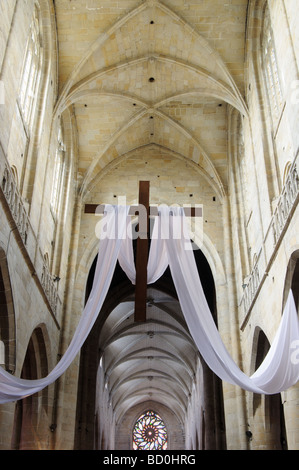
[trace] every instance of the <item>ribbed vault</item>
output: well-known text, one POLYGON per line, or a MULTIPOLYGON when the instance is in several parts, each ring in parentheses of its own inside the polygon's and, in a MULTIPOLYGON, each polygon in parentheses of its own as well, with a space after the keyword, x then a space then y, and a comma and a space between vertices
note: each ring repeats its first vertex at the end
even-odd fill
POLYGON ((148 289, 147 319, 146 323, 135 323, 133 318, 134 310, 134 304, 130 302, 121 303, 111 312, 102 329, 100 339, 106 378, 109 382, 110 395, 116 414, 117 422, 126 410, 140 402, 152 399, 162 403, 178 413, 182 423, 187 406, 189 393, 191 389, 196 369, 197 351, 186 327, 178 301, 172 297, 153 289, 148 289))
MULTIPOLYGON (((227 195, 228 181, 228 152, 229 112, 232 108, 242 115, 248 114, 244 97, 244 60, 246 20, 248 0, 218 2, 216 12, 214 2, 192 2, 165 0, 123 0, 119 2, 104 0, 55 0, 59 52, 59 92, 55 112, 67 129, 71 127, 78 199, 84 203, 115 203, 116 196, 126 196, 130 203, 139 195, 131 196, 137 178, 150 179, 155 194, 158 180, 162 186, 167 171, 165 161, 184 169, 184 181, 178 183, 169 175, 168 187, 173 192, 161 195, 157 203, 173 204, 182 193, 181 202, 208 203, 209 215, 205 220, 211 230, 221 218, 220 205, 227 195), (124 189, 118 188, 118 179, 107 188, 104 177, 131 159, 136 165, 136 173, 125 176, 120 172, 124 189), (197 200, 193 197, 199 190, 197 181, 193 189, 183 194, 190 179, 197 172, 205 181, 197 200), (161 159, 160 168, 156 160, 161 159)), ((126 411, 146 401, 156 401, 174 410, 179 422, 183 424, 199 357, 185 324, 175 293, 167 282, 167 289, 153 286, 148 293, 148 321, 144 324, 133 324, 134 290, 123 278, 106 302, 98 321, 81 353, 80 381, 78 404, 78 448, 83 445, 82 422, 90 423, 94 421, 98 371, 101 364, 104 382, 102 403, 109 403, 99 414, 105 420, 112 409, 117 424, 124 416, 126 411)), ((213 379, 206 372, 204 400, 214 399, 213 379)), ((91 246, 90 231, 94 230, 91 219, 82 214, 82 228, 91 246)), ((211 436, 214 421, 211 416, 211 436)))
POLYGON ((220 193, 224 195, 227 185, 227 106, 232 106, 245 115, 247 111, 243 98, 244 46, 239 39, 241 34, 244 42, 247 0, 219 5, 219 12, 209 10, 208 2, 193 5, 201 24, 196 24, 186 5, 182 8, 184 2, 171 2, 154 0, 123 2, 122 8, 105 1, 70 2, 65 0, 56 0, 59 48, 60 93, 56 108, 56 115, 63 115, 70 108, 76 123, 78 148, 77 167, 78 188, 83 199, 87 200, 96 178, 107 165, 115 159, 152 143, 163 146, 194 162, 209 176, 211 183, 216 184, 220 193), (70 27, 78 24, 81 18, 82 34, 74 35, 73 42, 64 40, 66 27, 70 39, 70 27), (70 25, 63 19, 67 17, 71 18, 70 25), (211 145, 211 135, 216 136, 211 145), (109 15, 104 15, 109 7, 109 15))

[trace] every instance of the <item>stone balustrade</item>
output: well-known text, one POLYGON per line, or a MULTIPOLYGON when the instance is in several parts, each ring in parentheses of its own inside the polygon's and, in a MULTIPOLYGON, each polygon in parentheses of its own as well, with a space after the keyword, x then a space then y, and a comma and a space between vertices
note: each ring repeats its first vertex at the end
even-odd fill
POLYGON ((273 216, 271 224, 272 232, 273 230, 274 243, 277 244, 292 210, 293 206, 297 199, 299 192, 299 179, 298 174, 297 161, 292 167, 289 173, 287 180, 280 197, 273 216))
POLYGON ((293 213, 299 201, 299 179, 298 166, 299 154, 298 154, 292 165, 280 196, 278 200, 266 234, 263 245, 259 253, 252 271, 246 279, 243 286, 244 290, 242 302, 245 315, 243 322, 243 326, 246 321, 265 278, 267 274, 273 259, 291 219, 293 213))
POLYGON ((6 161, 5 165, 1 183, 1 187, 4 194, 9 207, 11 211, 11 214, 18 228, 21 237, 25 246, 26 246, 27 242, 27 238, 29 225, 29 220, 27 214, 17 187, 13 173, 9 167, 8 163, 6 161))
POLYGON ((42 253, 38 244, 37 238, 32 227, 15 179, 13 172, 0 146, 1 157, 0 160, 0 188, 8 206, 13 220, 14 221, 27 255, 31 263, 35 270, 35 274, 37 278, 54 316, 56 316, 60 302, 57 290, 57 285, 54 280, 53 276, 50 272, 48 264, 42 253))

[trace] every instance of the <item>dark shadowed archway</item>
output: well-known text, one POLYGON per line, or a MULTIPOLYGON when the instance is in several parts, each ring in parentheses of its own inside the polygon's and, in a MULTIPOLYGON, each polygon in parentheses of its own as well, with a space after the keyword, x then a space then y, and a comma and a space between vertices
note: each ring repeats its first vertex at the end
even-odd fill
MULTIPOLYGON (((204 437, 198 445, 206 449, 225 449, 225 431, 221 382, 202 360, 189 332, 182 313, 169 269, 164 274, 156 283, 147 287, 147 322, 134 323, 134 288, 118 264, 117 265, 109 292, 96 322, 81 352, 77 412, 76 440, 75 449, 103 449, 103 444, 108 450, 112 440, 117 449, 129 447, 130 443, 120 442, 121 426, 127 427, 125 419, 129 410, 148 402, 171 409, 183 429, 189 399, 191 395, 198 360, 202 362, 203 389, 205 408, 205 424, 204 437), (103 385, 99 393, 97 378, 100 363, 101 364, 103 385), (113 410, 114 422, 107 422, 107 408, 113 410), (99 401, 109 400, 106 404, 99 406, 99 401)), ((194 254, 205 294, 216 323, 217 319, 215 288, 213 277, 208 263, 201 250, 195 250, 194 254)), ((94 274, 95 260, 90 270, 86 288, 86 299, 89 294, 94 274)), ((182 433, 180 443, 176 439, 177 445, 184 449, 184 439, 182 433)))

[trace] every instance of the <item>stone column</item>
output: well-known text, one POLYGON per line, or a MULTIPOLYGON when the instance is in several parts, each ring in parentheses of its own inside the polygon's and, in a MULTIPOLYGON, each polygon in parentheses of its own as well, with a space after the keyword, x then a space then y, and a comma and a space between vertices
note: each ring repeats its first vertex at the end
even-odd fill
MULTIPOLYGON (((234 269, 231 244, 231 235, 229 227, 231 227, 231 221, 229 203, 227 199, 223 201, 224 240, 225 254, 225 260, 227 283, 224 289, 226 293, 225 298, 223 297, 223 306, 218 312, 218 326, 220 334, 225 344, 233 358, 240 367, 242 362, 237 312, 236 301, 236 294, 234 286, 235 282, 234 275, 234 269)), ((245 392, 239 387, 223 382, 223 390, 225 417, 227 448, 229 450, 246 450, 248 447, 248 442, 246 436, 247 425, 246 424, 246 409, 245 392)))
MULTIPOLYGON (((79 354, 69 368, 57 382, 56 387, 56 401, 53 416, 53 427, 55 428, 54 445, 55 449, 60 450, 72 450, 74 445, 77 395, 79 368, 79 354)), ((65 298, 65 304, 62 328, 60 354, 64 354, 72 338, 79 320, 78 317, 82 313, 81 309, 75 307, 74 296, 74 289, 76 273, 76 268, 82 209, 82 201, 78 198, 75 203, 73 222, 72 226, 73 230, 72 239, 70 247, 70 257, 68 271, 67 288, 65 298)))

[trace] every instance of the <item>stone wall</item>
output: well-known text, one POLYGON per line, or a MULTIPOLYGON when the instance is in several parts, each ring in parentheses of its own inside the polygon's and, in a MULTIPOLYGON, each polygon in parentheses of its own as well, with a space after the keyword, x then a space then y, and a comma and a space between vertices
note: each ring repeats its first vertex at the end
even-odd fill
MULTIPOLYGON (((49 198, 53 170, 54 148, 49 143, 55 141, 55 126, 52 134, 52 113, 56 97, 56 50, 54 13, 50 2, 41 1, 39 11, 40 26, 43 43, 42 58, 39 81, 40 85, 34 97, 35 104, 33 117, 30 123, 25 122, 20 106, 19 95, 29 28, 33 16, 34 2, 15 2, 10 0, 1 4, 1 20, 4 26, 1 38, 1 81, 4 91, 4 101, 0 106, 1 121, 0 140, 0 157, 1 245, 2 261, 7 264, 15 322, 14 330, 9 341, 16 343, 13 359, 5 354, 5 364, 16 376, 20 376, 30 339, 35 339, 35 331, 42 331, 40 350, 45 349, 47 368, 39 371, 43 375, 49 373, 60 358, 61 334, 64 307, 63 300, 66 283, 69 237, 64 240, 64 248, 61 252, 59 271, 54 270, 52 260, 57 252, 56 243, 57 226, 50 211, 49 198), (60 281, 54 280, 56 276, 60 276, 60 281)), ((56 387, 51 385, 46 395, 42 392, 36 397, 38 404, 32 415, 32 422, 38 423, 34 444, 23 442, 19 445, 49 450, 53 445, 53 435, 51 431, 56 412, 53 402, 56 398, 56 387)), ((18 404, 13 403, 1 406, 1 427, 0 448, 11 449, 14 433, 18 433, 16 419, 18 404)), ((71 224, 72 215, 67 213, 69 206, 65 210, 67 214, 64 218, 64 229, 71 224)), ((31 360, 41 361, 37 351, 37 357, 31 360)))

